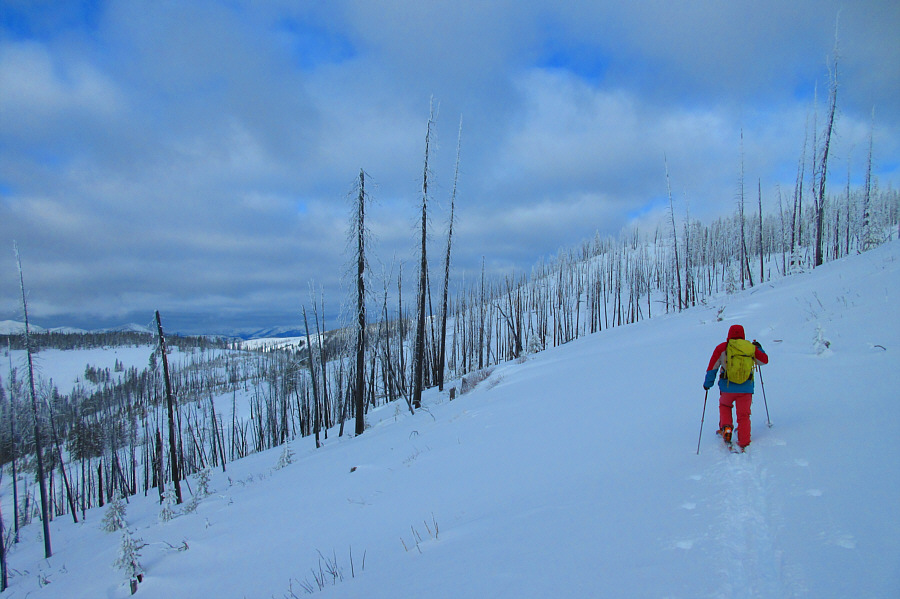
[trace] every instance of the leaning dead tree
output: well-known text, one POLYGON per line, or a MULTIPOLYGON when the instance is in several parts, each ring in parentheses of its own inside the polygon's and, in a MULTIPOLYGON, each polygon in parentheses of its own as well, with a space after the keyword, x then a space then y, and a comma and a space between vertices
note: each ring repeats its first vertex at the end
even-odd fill
POLYGON ((22 297, 22 305, 24 320, 24 327, 25 345, 27 357, 29 389, 32 405, 34 436, 37 470, 41 502, 41 514, 45 554, 45 558, 50 558, 52 554, 49 526, 49 519, 50 513, 46 488, 43 454, 39 421, 38 406, 34 378, 33 355, 22 266, 17 244, 13 243, 20 279, 20 285, 22 297))

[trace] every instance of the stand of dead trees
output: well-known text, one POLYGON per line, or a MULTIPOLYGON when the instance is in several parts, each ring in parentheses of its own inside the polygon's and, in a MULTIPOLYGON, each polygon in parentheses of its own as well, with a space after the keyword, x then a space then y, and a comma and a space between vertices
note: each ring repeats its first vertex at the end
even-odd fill
MULTIPOLYGON (((483 261, 478 273, 452 273, 450 254, 456 203, 459 150, 451 200, 438 298, 433 304, 427 259, 430 140, 434 123, 432 113, 426 133, 426 163, 421 200, 422 230, 415 304, 404 304, 402 266, 382 277, 380 297, 375 301, 364 260, 365 240, 358 242, 354 273, 358 279, 355 327, 328 329, 324 294, 313 294, 303 312, 306 336, 271 345, 171 336, 158 345, 150 334, 95 336, 84 340, 53 334, 3 336, 9 364, 0 389, 0 465, 9 470, 15 514, 6 528, 14 532, 39 516, 44 523, 60 515, 86 511, 123 496, 159 494, 161 502, 166 488, 208 469, 310 435, 320 447, 331 434, 343 435, 343 422, 352 414, 356 419, 356 434, 361 434, 369 409, 401 400, 413 414, 425 389, 603 330, 695 306, 714 296, 815 267, 820 257, 825 261, 868 250, 900 234, 900 192, 880 188, 872 173, 871 135, 864 184, 824 196, 822 148, 804 139, 794 189, 785 197, 780 188, 768 190, 758 181, 756 215, 741 202, 733 214, 706 224, 694 219, 669 194, 669 219, 653 231, 628 230, 615 237, 600 235, 539 262, 528 272, 489 277, 483 261), (74 347, 122 344, 147 348, 147 366, 88 367, 73 390, 58 389, 49 381, 21 374, 26 357, 56 343, 74 347), (34 498, 43 479, 45 501, 34 498), (759 263, 758 277, 752 278, 749 265, 759 263), (764 198, 777 208, 765 214, 764 198), (59 441, 48 451, 45 439, 59 441), (811 194, 820 202, 802 202, 811 194)), ((365 174, 359 173, 358 231, 364 229, 365 174)), ((743 164, 738 195, 743 198, 743 164)))

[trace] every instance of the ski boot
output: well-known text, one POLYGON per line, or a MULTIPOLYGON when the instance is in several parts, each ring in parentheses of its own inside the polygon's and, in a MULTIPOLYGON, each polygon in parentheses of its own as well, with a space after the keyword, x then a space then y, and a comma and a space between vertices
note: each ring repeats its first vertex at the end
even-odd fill
POLYGON ((716 434, 722 437, 725 444, 731 445, 732 439, 733 426, 729 425, 726 425, 717 430, 716 434))

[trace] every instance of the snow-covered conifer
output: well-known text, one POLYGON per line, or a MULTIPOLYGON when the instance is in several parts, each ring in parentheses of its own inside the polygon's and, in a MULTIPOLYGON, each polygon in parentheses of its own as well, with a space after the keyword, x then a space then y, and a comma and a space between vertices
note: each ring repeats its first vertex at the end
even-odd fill
POLYGON ((127 528, 123 529, 119 553, 117 558, 113 565, 118 569, 124 572, 129 579, 133 595, 137 588, 137 583, 141 581, 143 577, 143 568, 140 562, 140 552, 142 548, 146 546, 142 539, 134 537, 127 528))
POLYGON ((293 463, 294 458, 294 454, 290 444, 285 444, 284 448, 280 457, 275 467, 276 471, 277 470, 281 469, 293 463))
POLYGON ((195 495, 201 499, 211 494, 209 487, 210 478, 211 474, 209 468, 204 468, 197 474, 197 491, 195 495))
POLYGON ((126 504, 123 498, 120 497, 109 503, 106 512, 102 521, 102 529, 108 532, 114 532, 125 528, 126 524, 125 520, 126 504))
POLYGON ((164 500, 159 515, 159 520, 162 522, 168 522, 177 516, 175 511, 172 493, 167 490, 164 496, 164 500))

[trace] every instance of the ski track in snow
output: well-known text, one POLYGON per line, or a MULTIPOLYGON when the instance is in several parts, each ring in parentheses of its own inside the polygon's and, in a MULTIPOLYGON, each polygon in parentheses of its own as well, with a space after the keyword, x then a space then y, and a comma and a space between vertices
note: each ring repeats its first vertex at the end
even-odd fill
MULTIPOLYGON (((679 539, 672 544, 676 549, 701 551, 705 561, 719 565, 718 570, 709 572, 707 591, 703 596, 718 599, 757 599, 807 597, 809 593, 802 568, 788 560, 789 551, 781 544, 779 533, 785 520, 777 501, 777 492, 772 492, 780 483, 780 474, 770 474, 769 459, 778 459, 772 450, 788 444, 776 437, 761 435, 763 439, 755 439, 751 450, 744 454, 733 453, 720 443, 715 448, 707 446, 706 453, 717 455, 701 472, 690 476, 699 486, 693 493, 699 500, 684 501, 680 505, 681 510, 705 512, 708 521, 706 532, 697 538, 679 539)), ((807 460, 794 460, 794 469, 808 464, 807 460)))
POLYGON ((768 499, 768 470, 765 466, 764 452, 758 444, 746 454, 733 454, 729 452, 712 466, 706 480, 716 488, 713 492, 720 510, 712 536, 718 553, 722 556, 721 587, 715 596, 732 599, 771 597, 791 597, 797 594, 791 590, 791 581, 787 580, 782 561, 783 552, 778 547, 775 527, 780 519, 778 512, 768 499))
MULTIPOLYGON (((702 549, 720 568, 710 576, 708 597, 719 599, 758 599, 808 597, 811 592, 807 572, 792 554, 797 550, 785 536, 797 514, 786 515, 778 503, 788 476, 793 480, 796 497, 805 497, 808 502, 804 519, 808 527, 807 545, 817 552, 837 548, 846 552, 843 567, 853 564, 853 569, 863 572, 869 570, 858 553, 856 538, 842 529, 841 518, 820 503, 826 492, 819 488, 810 472, 811 461, 804 457, 790 457, 789 444, 770 430, 755 437, 751 449, 745 454, 732 453, 722 445, 715 448, 716 458, 699 473, 689 477, 703 488, 694 493, 708 500, 700 507, 706 507, 710 522, 703 537, 678 540, 673 546, 683 550, 702 549)), ((700 501, 681 502, 681 510, 695 511, 700 501)), ((838 597, 844 591, 833 588, 838 597)), ((713 454, 713 447, 705 450, 713 454)))

